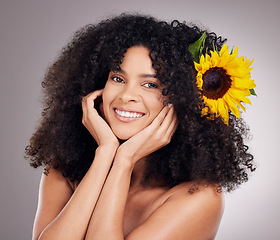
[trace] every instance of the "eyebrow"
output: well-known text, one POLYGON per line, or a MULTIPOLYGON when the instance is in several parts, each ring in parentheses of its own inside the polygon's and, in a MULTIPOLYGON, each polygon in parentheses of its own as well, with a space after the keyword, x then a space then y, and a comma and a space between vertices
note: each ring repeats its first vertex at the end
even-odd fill
POLYGON ((143 78, 156 78, 158 77, 154 74, 140 74, 139 76, 143 78))
MULTIPOLYGON (((144 78, 156 78, 157 80, 157 78, 156 74, 140 74, 139 77, 144 78)), ((120 69, 117 70, 112 72, 117 73, 119 72, 120 73, 126 74, 126 72, 124 70, 120 69)))

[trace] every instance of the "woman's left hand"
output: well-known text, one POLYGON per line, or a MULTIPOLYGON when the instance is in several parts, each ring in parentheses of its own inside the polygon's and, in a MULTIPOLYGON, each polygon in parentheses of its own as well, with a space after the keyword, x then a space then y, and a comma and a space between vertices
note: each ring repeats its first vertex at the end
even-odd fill
POLYGON ((174 111, 174 107, 170 104, 165 106, 149 126, 148 126, 132 137, 126 141, 118 148, 117 155, 130 160, 133 165, 140 159, 146 156, 168 144, 170 142, 173 135, 177 128, 178 124, 176 113, 174 111))

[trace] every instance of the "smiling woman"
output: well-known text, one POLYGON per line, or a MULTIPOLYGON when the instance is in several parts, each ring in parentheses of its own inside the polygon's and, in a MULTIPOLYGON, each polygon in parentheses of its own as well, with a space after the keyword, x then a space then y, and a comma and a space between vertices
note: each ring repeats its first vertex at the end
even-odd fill
MULTIPOLYGON (((205 63, 203 59, 209 60, 208 54, 218 54, 225 41, 216 35, 176 21, 169 23, 159 21, 151 17, 125 14, 115 18, 105 20, 96 25, 87 25, 76 33, 72 40, 62 51, 58 59, 49 69, 44 80, 45 105, 41 125, 32 137, 26 151, 32 167, 44 166, 40 188, 38 207, 33 230, 33 239, 153 239, 157 240, 177 239, 214 239, 223 213, 223 191, 231 191, 240 184, 248 180, 248 172, 253 171, 253 158, 244 142, 248 127, 228 110, 226 101, 222 102, 226 113, 213 112, 215 102, 208 105, 205 99, 205 92, 198 83, 215 81, 206 88, 211 91, 223 89, 223 71, 216 71, 210 76, 205 77, 199 75, 206 64, 210 68, 212 63, 205 63), (193 62, 200 56, 200 64, 193 62), (225 123, 224 115, 229 116, 225 123)), ((227 72, 228 84, 235 84, 232 72, 227 72)), ((246 69, 246 81, 250 71, 246 69)), ((246 95, 249 90, 243 86, 246 95)), ((214 64, 220 64, 225 61, 221 58, 220 62, 214 64)), ((239 106, 238 98, 234 102, 239 106)), ((221 103, 223 94, 218 99, 221 103)), ((254 87, 253 83, 248 87, 254 87)))
POLYGON ((124 56, 124 58, 119 71, 111 71, 102 95, 103 101, 103 106, 105 118, 114 133, 119 139, 126 140, 142 130, 150 124, 163 108, 164 104, 162 94, 162 87, 160 82, 156 77, 155 71, 152 67, 152 62, 149 56, 149 50, 141 46, 136 46, 128 49, 124 56))

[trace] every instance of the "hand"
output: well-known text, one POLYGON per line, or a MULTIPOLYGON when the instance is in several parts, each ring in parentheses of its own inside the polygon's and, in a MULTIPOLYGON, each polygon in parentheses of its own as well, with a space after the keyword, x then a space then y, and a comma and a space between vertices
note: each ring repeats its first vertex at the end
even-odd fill
POLYGON ((169 105, 164 107, 151 124, 135 135, 122 144, 118 149, 117 155, 122 157, 129 158, 132 162, 130 163, 134 164, 140 159, 144 157, 161 148, 169 143, 178 126, 178 122, 177 117, 174 111, 174 107, 171 105, 169 105))
POLYGON ((98 144, 99 146, 110 145, 119 146, 119 142, 117 138, 114 134, 109 126, 106 122, 98 113, 94 105, 94 102, 96 98, 102 95, 103 91, 103 88, 102 90, 98 90, 91 93, 84 97, 82 101, 82 105, 83 115, 82 122, 83 124, 88 130, 94 138, 98 144))

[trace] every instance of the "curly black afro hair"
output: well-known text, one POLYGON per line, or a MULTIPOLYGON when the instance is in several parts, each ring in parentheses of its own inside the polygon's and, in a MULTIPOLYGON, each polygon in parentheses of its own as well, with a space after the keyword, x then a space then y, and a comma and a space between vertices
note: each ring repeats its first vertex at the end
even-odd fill
POLYGON ((63 48, 60 55, 48 70, 42 84, 44 91, 44 107, 40 126, 30 140, 30 144, 26 149, 26 156, 30 161, 30 165, 36 168, 42 165, 47 169, 51 166, 60 170, 64 176, 72 181, 80 181, 91 165, 97 145, 93 138, 82 124, 82 114, 81 101, 82 97, 95 90, 104 88, 110 70, 119 67, 128 48, 141 45, 150 50, 150 57, 158 78, 167 87, 170 101, 175 108, 180 124, 170 143, 152 154, 149 159, 144 182, 148 183, 150 179, 156 179, 164 182, 171 187, 183 182, 194 181, 218 184, 227 191, 233 190, 240 184, 248 180, 248 173, 254 170, 253 158, 244 142, 248 134, 248 129, 241 119, 236 119, 231 113, 228 126, 218 116, 211 120, 207 116, 201 117, 201 108, 204 104, 200 93, 196 86, 196 72, 194 68, 193 59, 188 49, 189 44, 195 42, 205 31, 207 35, 204 52, 213 49, 213 45, 220 49, 225 40, 194 25, 188 25, 175 20, 170 23, 160 21, 148 16, 123 14, 123 15, 103 21, 96 25, 88 25, 76 32, 71 42, 63 48))

